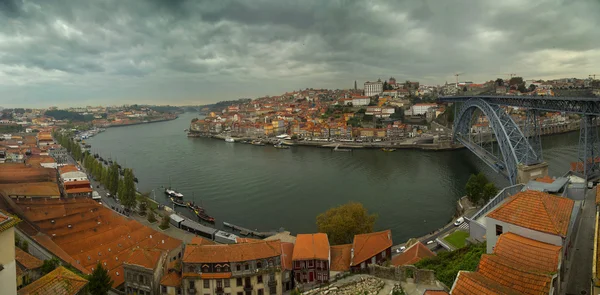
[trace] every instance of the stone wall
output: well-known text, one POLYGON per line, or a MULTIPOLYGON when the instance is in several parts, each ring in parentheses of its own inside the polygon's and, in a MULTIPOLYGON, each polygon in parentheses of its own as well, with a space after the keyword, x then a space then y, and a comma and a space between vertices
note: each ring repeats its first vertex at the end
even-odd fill
POLYGON ((406 282, 406 278, 413 278, 415 284, 424 284, 431 285, 435 284, 435 278, 433 270, 419 269, 412 265, 400 266, 395 267, 393 266, 387 267, 376 265, 369 265, 369 274, 380 278, 394 280, 402 282, 406 282))

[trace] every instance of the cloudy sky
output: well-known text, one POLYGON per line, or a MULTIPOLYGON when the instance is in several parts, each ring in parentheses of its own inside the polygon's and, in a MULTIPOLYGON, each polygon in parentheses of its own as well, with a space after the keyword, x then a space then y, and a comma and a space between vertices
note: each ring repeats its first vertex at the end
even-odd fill
POLYGON ((590 74, 600 74, 600 0, 535 1, 531 0, 425 0, 421 1, 283 0, 216 0, 212 1, 186 0, 0 0, 0 107, 35 107, 134 103, 199 104, 237 98, 279 94, 285 91, 309 87, 350 88, 357 79, 360 86, 364 81, 393 76, 399 80, 417 80, 431 85, 455 80, 453 73, 464 72, 463 79, 481 82, 513 72, 526 78, 586 77, 590 74))

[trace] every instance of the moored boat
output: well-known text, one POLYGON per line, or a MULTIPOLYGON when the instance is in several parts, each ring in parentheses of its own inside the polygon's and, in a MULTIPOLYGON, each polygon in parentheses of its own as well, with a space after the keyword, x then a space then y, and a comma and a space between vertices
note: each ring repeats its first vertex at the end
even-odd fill
POLYGON ((186 207, 186 204, 182 201, 178 200, 175 198, 171 196, 170 198, 169 196, 169 198, 173 204, 177 206, 186 207))
POLYGON ((283 145, 280 143, 276 144, 273 146, 278 149, 288 149, 291 147, 284 145, 283 145))
POLYGON ((198 218, 199 218, 205 221, 210 223, 214 223, 215 221, 215 219, 207 214, 206 215, 205 211, 194 210, 194 212, 198 218))
POLYGON ((393 152, 397 149, 389 148, 382 148, 382 151, 387 152, 393 152))
POLYGON ((338 152, 351 152, 352 150, 353 149, 339 148, 340 145, 338 145, 340 144, 336 145, 334 149, 333 150, 333 151, 338 152))
POLYGON ((169 195, 168 196, 177 198, 182 199, 184 195, 176 191, 169 188, 165 188, 165 194, 169 195))
POLYGON ((235 141, 233 138, 228 136, 228 137, 225 138, 225 141, 230 143, 234 143, 235 141))
POLYGON ((264 146, 265 144, 259 140, 255 140, 254 142, 253 140, 251 144, 253 145, 260 146, 264 146))

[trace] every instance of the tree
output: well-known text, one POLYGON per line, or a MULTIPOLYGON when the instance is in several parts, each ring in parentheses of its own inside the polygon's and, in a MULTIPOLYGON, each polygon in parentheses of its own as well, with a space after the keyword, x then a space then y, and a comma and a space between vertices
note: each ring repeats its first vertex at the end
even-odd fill
POLYGON ((497 194, 498 190, 497 189, 493 183, 489 182, 484 185, 482 193, 482 198, 486 203, 497 194))
POLYGON ((366 209, 361 203, 351 202, 350 203, 333 208, 317 216, 317 222, 318 231, 327 234, 330 242, 334 245, 344 244, 353 242, 354 235, 368 233, 372 232, 377 216, 376 214, 369 215, 366 209))
POLYGON ((23 240, 21 243, 21 247, 20 247, 23 251, 28 252, 28 247, 29 245, 27 240, 23 240))
POLYGON ((170 226, 170 222, 169 224, 170 218, 168 214, 164 214, 162 217, 161 222, 159 226, 160 229, 165 230, 169 228, 170 226))
POLYGON ((157 221, 154 213, 151 209, 148 213, 147 220, 151 223, 153 223, 157 221))
POLYGON ((526 86, 525 88, 525 84, 523 83, 519 84, 518 83, 517 90, 522 93, 528 92, 526 86))
POLYGON ((529 90, 530 92, 534 91, 537 87, 536 85, 532 84, 529 85, 529 90))
POLYGON ((477 175, 473 174, 470 177, 465 187, 465 190, 468 198, 472 203, 477 204, 483 199, 484 186, 489 182, 483 173, 478 173, 477 175))
POLYGON ((113 162, 109 169, 108 174, 107 187, 110 193, 113 195, 117 193, 119 188, 119 168, 117 163, 113 162))
POLYGON ((40 269, 40 270, 43 276, 44 275, 52 271, 57 268, 60 263, 60 261, 56 258, 54 257, 48 260, 44 260, 43 264, 40 269))
POLYGON ((128 209, 134 208, 136 205, 136 193, 133 173, 132 169, 126 168, 124 172, 123 189, 119 194, 120 199, 123 206, 128 209))
POLYGON ((102 264, 99 262, 94 269, 94 271, 87 278, 89 282, 87 288, 89 294, 94 295, 106 295, 113 285, 113 281, 105 268, 103 268, 102 264))
POLYGON ((145 201, 141 201, 143 202, 140 202, 138 210, 139 214, 142 216, 146 215, 147 206, 147 202, 145 201))
POLYGON ((495 82, 496 86, 504 86, 504 80, 500 78, 497 78, 495 82))

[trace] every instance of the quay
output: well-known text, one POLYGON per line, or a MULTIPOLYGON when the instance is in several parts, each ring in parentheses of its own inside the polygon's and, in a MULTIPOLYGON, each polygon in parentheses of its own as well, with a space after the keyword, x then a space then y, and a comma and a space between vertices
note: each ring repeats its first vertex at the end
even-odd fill
POLYGON ((223 221, 223 225, 226 227, 232 228, 232 229, 240 231, 240 234, 247 236, 247 235, 251 235, 262 238, 266 238, 274 235, 278 233, 276 232, 263 232, 255 231, 239 226, 230 223, 224 222, 223 221))

